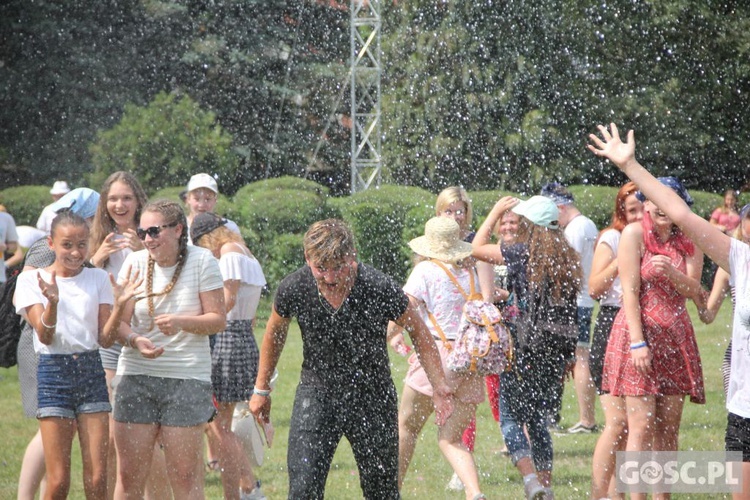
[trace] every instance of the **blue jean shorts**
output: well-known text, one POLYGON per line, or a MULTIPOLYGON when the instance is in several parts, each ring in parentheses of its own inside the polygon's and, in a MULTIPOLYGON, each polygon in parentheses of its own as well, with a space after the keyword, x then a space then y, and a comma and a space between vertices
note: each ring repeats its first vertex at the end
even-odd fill
POLYGON ((577 347, 586 348, 586 349, 590 348, 591 338, 591 327, 593 308, 585 307, 577 307, 578 336, 577 343, 577 347))
POLYGON ((76 418, 77 414, 107 412, 111 411, 104 372, 98 350, 74 354, 40 354, 37 371, 38 387, 37 391, 38 399, 37 418, 55 417, 68 418, 76 418))

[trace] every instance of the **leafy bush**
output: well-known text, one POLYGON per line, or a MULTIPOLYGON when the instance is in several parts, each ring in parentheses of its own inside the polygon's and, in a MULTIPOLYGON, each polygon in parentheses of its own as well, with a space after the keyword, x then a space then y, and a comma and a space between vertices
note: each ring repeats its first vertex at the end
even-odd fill
POLYGON ((303 234, 284 234, 272 237, 266 246, 249 247, 259 261, 263 269, 269 288, 274 289, 278 286, 279 282, 288 274, 294 271, 304 265, 303 238, 303 234))
POLYGON ((44 207, 53 202, 49 192, 49 186, 29 185, 8 188, 0 191, 0 204, 5 205, 7 212, 12 215, 17 225, 26 225, 35 227, 38 219, 44 207))
POLYGON ((196 172, 206 172, 225 179, 233 179, 239 164, 239 157, 231 150, 232 138, 216 122, 214 113, 202 110, 198 104, 189 97, 160 92, 146 108, 126 104, 124 113, 119 123, 111 129, 99 133, 96 140, 90 147, 91 159, 96 171, 89 176, 89 184, 99 186, 109 174, 119 170, 129 171, 138 177, 148 189, 160 189, 172 184, 175 179, 187 179, 196 172))
POLYGON ((434 204, 434 195, 420 188, 388 185, 366 191, 348 197, 331 200, 331 204, 340 210, 343 217, 351 226, 357 240, 358 256, 361 261, 372 265, 399 280, 405 279, 410 263, 410 251, 404 240, 404 231, 407 221, 411 226, 426 222, 434 204), (417 219, 423 212, 427 217, 419 223, 417 219))
POLYGON ((244 198, 258 192, 267 191, 292 190, 312 192, 320 196, 327 196, 329 193, 329 188, 310 180, 289 176, 284 176, 280 177, 262 180, 248 184, 238 190, 234 198, 244 198))
POLYGON ((303 192, 292 190, 271 190, 269 191, 260 191, 246 195, 242 194, 235 197, 234 204, 238 211, 243 226, 247 227, 263 243, 279 234, 292 233, 304 233, 314 221, 327 218, 330 212, 325 205, 325 198, 312 192, 303 192))

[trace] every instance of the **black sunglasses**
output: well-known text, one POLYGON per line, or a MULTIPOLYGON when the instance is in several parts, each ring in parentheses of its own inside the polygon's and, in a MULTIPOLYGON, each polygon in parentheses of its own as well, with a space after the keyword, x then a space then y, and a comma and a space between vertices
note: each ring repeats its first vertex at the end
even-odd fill
POLYGON ((168 228, 175 227, 178 223, 177 222, 173 223, 159 226, 152 226, 145 229, 139 227, 136 229, 136 233, 140 240, 145 240, 146 236, 147 235, 154 239, 158 238, 163 228, 168 228))

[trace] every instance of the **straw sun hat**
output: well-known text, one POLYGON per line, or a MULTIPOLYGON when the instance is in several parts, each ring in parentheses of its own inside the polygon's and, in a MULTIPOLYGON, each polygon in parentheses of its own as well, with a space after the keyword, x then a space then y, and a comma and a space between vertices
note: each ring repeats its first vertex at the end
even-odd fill
POLYGON ((472 252, 472 245, 461 240, 460 235, 460 229, 458 223, 451 218, 445 217, 434 217, 425 224, 425 235, 414 239, 409 242, 410 248, 419 255, 426 257, 448 262, 452 262, 460 260, 470 256, 472 252))

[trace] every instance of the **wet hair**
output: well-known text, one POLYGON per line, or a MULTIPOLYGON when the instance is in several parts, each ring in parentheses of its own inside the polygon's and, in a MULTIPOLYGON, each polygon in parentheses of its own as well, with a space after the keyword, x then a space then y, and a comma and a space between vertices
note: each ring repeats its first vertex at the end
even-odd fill
POLYGON ((62 210, 54 217, 51 224, 50 237, 53 238, 58 227, 62 226, 83 227, 88 231, 89 227, 85 219, 68 209, 62 210))
POLYGON ((303 246, 306 258, 315 263, 340 262, 356 255, 354 235, 346 223, 339 219, 327 219, 313 223, 303 237, 303 246))
POLYGON ((193 242, 194 245, 209 249, 213 252, 216 249, 220 249, 224 244, 232 242, 245 246, 243 238, 235 232, 227 228, 226 225, 222 225, 207 233, 200 237, 198 241, 193 242))
POLYGON ((473 213, 472 212, 472 203, 466 191, 462 187, 456 186, 451 186, 440 192, 436 199, 435 210, 437 216, 440 216, 445 209, 454 202, 463 202, 466 208, 465 224, 467 228, 471 226, 473 213))
POLYGON ((554 299, 558 301, 564 297, 574 299, 582 287, 583 277, 583 272, 578 253, 574 250, 565 237, 564 232, 558 229, 551 229, 533 224, 530 220, 522 216, 519 223, 518 241, 525 243, 528 249, 529 259, 527 266, 527 274, 530 290, 541 290, 546 283, 554 299))
POLYGON ((179 204, 170 200, 162 200, 151 201, 143 208, 142 213, 157 213, 163 216, 163 223, 167 225, 178 224, 182 224, 182 231, 179 238, 178 255, 178 259, 177 266, 171 280, 161 292, 153 292, 153 275, 155 262, 149 253, 148 257, 146 279, 146 295, 142 297, 138 297, 136 300, 148 299, 148 314, 153 318, 155 314, 153 298, 159 296, 166 295, 172 291, 176 284, 187 259, 188 247, 188 232, 185 214, 183 210, 179 204))
MULTIPOLYGON (((91 230, 90 244, 90 248, 94 249, 98 249, 108 234, 114 232, 117 228, 114 220, 109 213, 107 206, 109 192, 112 186, 116 182, 120 182, 128 186, 132 191, 136 201, 136 209, 134 215, 134 220, 137 226, 143 208, 147 202, 147 195, 135 176, 129 172, 119 171, 110 175, 104 182, 100 190, 100 196, 91 230)), ((108 255, 102 264, 105 266, 109 259, 108 255)))

